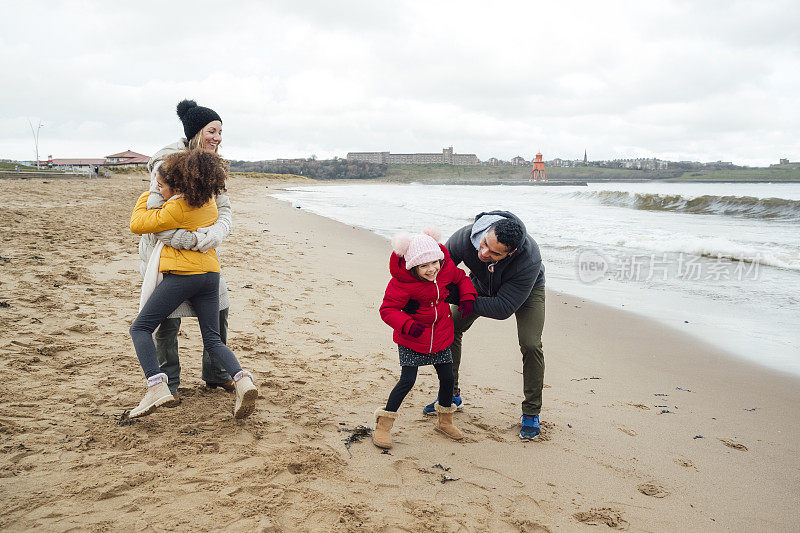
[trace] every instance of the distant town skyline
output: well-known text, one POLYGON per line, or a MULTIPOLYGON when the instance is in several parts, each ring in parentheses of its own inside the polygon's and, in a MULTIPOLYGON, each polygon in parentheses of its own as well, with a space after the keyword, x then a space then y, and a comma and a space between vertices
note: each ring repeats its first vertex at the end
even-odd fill
MULTIPOLYGON (((334 155, 329 158, 349 159, 374 163, 399 164, 447 164, 464 166, 485 165, 497 165, 530 166, 535 156, 528 159, 521 155, 510 158, 495 157, 479 158, 474 154, 465 154, 455 153, 451 145, 439 152, 400 153, 390 151, 372 152, 349 152, 344 156, 334 155)), ((730 161, 670 160, 653 157, 622 157, 610 159, 593 159, 588 156, 588 151, 584 150, 584 157, 572 158, 565 158, 558 155, 547 157, 543 160, 548 166, 569 167, 584 165, 604 165, 616 163, 618 168, 632 168, 650 170, 669 169, 669 163, 711 165, 726 167, 736 166, 765 167, 786 164, 798 164, 798 161, 787 158, 780 158, 762 165, 740 165, 730 161)), ((49 165, 59 168, 121 164, 114 157, 124 154, 115 154, 101 158, 90 157, 78 158, 64 158, 49 154, 39 159, 41 165, 49 165)), ((254 158, 249 160, 231 159, 241 161, 301 161, 307 159, 320 159, 315 153, 305 157, 254 158)), ((150 156, 128 150, 124 153, 133 155, 137 164, 145 164, 150 156)), ((36 166, 36 159, 13 159, 0 157, 0 161, 13 162, 36 166)))
POLYGON ((626 0, 609 4, 581 0, 567 3, 504 2, 494 7, 471 0, 428 3, 351 1, 345 4, 322 2, 193 2, 192 8, 146 0, 134 3, 85 2, 2 3, 0 66, 9 81, 0 87, 0 158, 34 160, 34 137, 28 122, 39 124, 39 159, 49 154, 62 158, 99 157, 124 147, 150 154, 183 135, 174 106, 186 97, 217 111, 223 119, 223 154, 230 159, 247 160, 318 156, 326 159, 356 150, 420 153, 451 145, 480 159, 532 157, 537 151, 566 159, 581 158, 585 147, 593 160, 647 157, 675 161, 730 161, 738 165, 765 166, 781 159, 800 160, 800 43, 796 21, 800 19, 800 3, 785 0, 688 3, 672 0, 652 4, 626 0))

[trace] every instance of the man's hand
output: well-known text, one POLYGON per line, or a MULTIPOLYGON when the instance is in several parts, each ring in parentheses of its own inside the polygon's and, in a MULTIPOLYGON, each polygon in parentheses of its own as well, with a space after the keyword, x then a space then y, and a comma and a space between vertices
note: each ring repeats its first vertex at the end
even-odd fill
POLYGON ((414 338, 420 337, 424 331, 425 325, 417 321, 413 321, 412 325, 409 327, 408 334, 414 338))
POLYGON ((214 249, 221 245, 223 239, 222 230, 215 230, 214 226, 210 227, 200 228, 194 233, 197 239, 197 244, 194 250, 205 253, 211 249, 214 249))
POLYGON ((420 306, 420 302, 414 299, 410 299, 407 304, 400 310, 410 315, 415 314, 419 310, 420 306))
POLYGON ((473 311, 474 305, 474 301, 471 300, 467 301, 460 301, 459 306, 460 318, 464 319, 468 317, 473 311))
POLYGON ((459 288, 455 283, 451 282, 445 286, 449 293, 445 300, 446 302, 451 304, 458 305, 459 301, 459 288))

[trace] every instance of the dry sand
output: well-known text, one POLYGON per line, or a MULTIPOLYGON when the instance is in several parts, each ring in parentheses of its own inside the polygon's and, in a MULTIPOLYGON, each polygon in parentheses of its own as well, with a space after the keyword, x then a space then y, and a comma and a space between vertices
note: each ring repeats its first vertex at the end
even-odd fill
POLYGON ((437 382, 430 368, 422 371, 395 424, 395 447, 384 455, 366 439, 345 448, 345 440, 355 426, 375 424, 370 413, 382 406, 399 373, 396 348, 377 311, 387 279, 388 243, 371 233, 318 217, 267 197, 271 182, 237 178, 229 183, 235 216, 235 232, 219 250, 231 295, 229 344, 245 367, 253 371, 261 394, 255 415, 239 423, 231 418, 232 394, 203 388, 199 373, 201 345, 196 320, 185 320, 181 336, 183 404, 122 425, 119 415, 137 404, 145 387, 127 331, 136 313, 139 287, 137 238, 127 230, 130 211, 145 183, 135 176, 98 180, 0 180, 0 341, 1 528, 5 530, 198 530, 543 531, 627 529, 633 531, 797 531, 800 527, 800 463, 798 453, 800 389, 796 378, 764 370, 635 315, 549 292, 544 340, 547 365, 542 437, 524 444, 517 437, 521 397, 521 366, 513 321, 480 320, 466 336, 461 385, 467 408, 455 418, 467 437, 459 444, 436 434, 420 409, 434 397, 437 382))

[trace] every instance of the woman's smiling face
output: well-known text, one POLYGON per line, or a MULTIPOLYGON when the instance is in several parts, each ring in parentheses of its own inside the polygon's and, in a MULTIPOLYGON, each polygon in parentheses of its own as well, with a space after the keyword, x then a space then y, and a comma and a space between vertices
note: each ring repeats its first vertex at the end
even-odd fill
POLYGON ((222 131, 222 122, 214 120, 205 126, 202 131, 202 145, 205 151, 216 152, 221 141, 222 131))

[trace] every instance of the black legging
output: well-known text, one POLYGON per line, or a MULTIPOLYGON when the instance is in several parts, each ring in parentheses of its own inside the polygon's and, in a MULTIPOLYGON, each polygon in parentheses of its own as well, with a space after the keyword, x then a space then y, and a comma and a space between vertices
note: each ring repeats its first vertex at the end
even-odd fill
POLYGON ((156 288, 129 329, 138 358, 146 377, 153 377, 161 372, 152 335, 156 329, 183 301, 188 300, 197 314, 204 346, 211 355, 232 377, 242 370, 239 362, 229 348, 222 342, 219 330, 219 298, 218 289, 220 276, 218 272, 207 272, 202 274, 184 275, 165 273, 162 281, 156 288))
MULTIPOLYGON (((391 392, 387 401, 385 411, 396 412, 399 408, 402 402, 413 386, 416 379, 418 367, 414 366, 401 366, 401 376, 398 382, 391 392)), ((438 398, 439 404, 443 407, 450 407, 452 402, 452 396, 454 377, 453 372, 452 363, 444 363, 433 365, 437 373, 439 380, 439 389, 438 398)))

